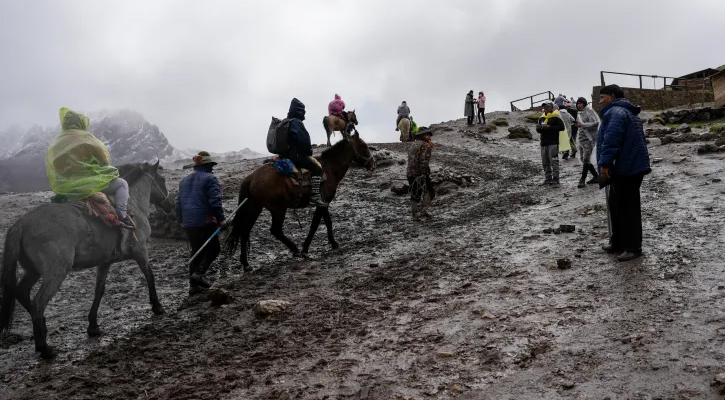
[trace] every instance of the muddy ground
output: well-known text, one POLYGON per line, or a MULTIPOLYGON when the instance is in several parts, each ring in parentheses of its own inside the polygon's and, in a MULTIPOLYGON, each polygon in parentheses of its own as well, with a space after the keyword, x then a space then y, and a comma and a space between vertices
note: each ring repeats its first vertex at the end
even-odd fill
MULTIPOLYGON (((253 232, 250 274, 237 271, 238 255, 218 261, 212 274, 216 286, 229 290, 235 302, 215 309, 202 295, 188 298, 185 262, 189 251, 184 241, 154 238, 150 248, 160 298, 168 313, 152 316, 142 273, 130 262, 112 268, 99 314, 102 337, 86 338, 86 316, 92 300, 95 271, 83 271, 70 275, 46 312, 50 343, 60 351, 57 360, 41 361, 34 352, 29 315, 19 306, 12 334, 0 342, 0 398, 15 399, 218 399, 608 399, 722 399, 712 380, 725 370, 725 289, 723 237, 723 155, 697 156, 695 143, 660 145, 659 139, 651 139, 650 155, 658 161, 642 187, 645 258, 622 264, 600 250, 608 235, 603 192, 596 187, 576 188, 581 164, 576 160, 563 161, 561 188, 542 187, 538 141, 507 139, 505 128, 471 139, 462 120, 437 126, 432 168, 475 176, 473 186, 457 188, 435 200, 431 222, 412 223, 407 200, 390 192, 391 179, 404 177, 405 165, 394 164, 371 173, 351 168, 330 208, 340 249, 332 252, 321 227, 307 260, 295 259, 269 232, 269 213, 263 214, 253 232), (293 305, 286 313, 256 319, 250 306, 264 299, 286 300, 293 305), (575 233, 545 234, 542 230, 562 224, 576 225, 575 233), (560 270, 555 266, 561 257, 573 261, 570 269, 560 270)), ((0 238, 19 215, 48 198, 48 193, 0 195, 0 238)), ((232 209, 239 179, 259 164, 258 160, 220 166, 218 174, 225 185, 227 208, 232 209)), ((303 241, 312 212, 303 210, 287 215, 286 232, 298 245, 303 241)), ((376 144, 396 157, 404 158, 406 144, 376 144)), ((171 189, 185 171, 165 171, 171 189)), ((500 114, 512 124, 525 124, 522 114, 500 114)))

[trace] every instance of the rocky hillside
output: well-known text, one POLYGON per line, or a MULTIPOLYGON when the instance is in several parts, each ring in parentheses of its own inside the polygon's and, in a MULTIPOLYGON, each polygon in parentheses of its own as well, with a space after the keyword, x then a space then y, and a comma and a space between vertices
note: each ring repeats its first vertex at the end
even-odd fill
MULTIPOLYGON (((88 114, 91 121, 89 130, 107 146, 115 164, 161 160, 163 165, 174 168, 189 162, 194 151, 178 150, 171 145, 166 137, 157 126, 147 121, 140 113, 129 110, 92 112, 88 114)), ((44 190, 48 190, 44 161, 48 146, 60 129, 60 125, 53 127, 43 127, 36 125, 26 130, 16 125, 0 133, 0 143, 4 143, 0 150, 0 169, 4 172, 0 177, 0 192, 22 192, 44 190)), ((236 161, 249 158, 256 158, 264 156, 248 149, 215 155, 220 161, 236 161)))
MULTIPOLYGON (((698 146, 711 143, 723 120, 688 126, 693 131, 668 135, 697 135, 704 142, 666 141, 652 133, 647 141, 653 168, 641 187, 645 257, 623 264, 599 249, 608 238, 604 193, 597 185, 576 188, 582 167, 578 158, 561 161, 561 187, 541 186, 540 144, 526 113, 488 113, 489 125, 466 126, 464 119, 432 125, 434 146, 431 164, 437 195, 430 210, 434 218, 418 223, 411 222, 408 196, 404 194, 408 143, 372 143, 378 167, 374 174, 359 168, 350 168, 329 208, 338 250, 329 244, 324 223, 315 236, 308 259, 297 259, 270 232, 270 212, 263 212, 251 233, 250 258, 254 271, 239 271, 239 253, 217 259, 207 276, 214 286, 208 293, 188 296, 188 248, 181 230, 172 231, 162 216, 153 221, 155 237, 149 242, 149 257, 160 299, 168 314, 152 316, 143 275, 133 262, 117 263, 111 270, 98 314, 103 336, 89 339, 85 332, 97 273, 93 269, 70 273, 46 310, 49 338, 60 354, 52 363, 39 360, 34 350, 32 323, 28 313, 18 305, 12 332, 0 340, 0 399, 68 398, 73 399, 396 399, 721 399, 725 389, 725 277, 723 270, 725 218, 725 153, 698 154, 698 146), (260 314, 258 306, 271 300, 289 305, 270 315, 260 314)), ((240 181, 261 165, 261 159, 222 163, 214 170, 223 187, 225 210, 235 209, 240 181)), ((7 229, 24 212, 48 201, 49 193, 0 194, 0 247, 7 229)), ((297 246, 304 242, 313 213, 312 207, 288 213, 283 231, 297 246)), ((166 186, 172 191, 189 171, 165 169, 166 186)), ((647 130, 665 128, 655 121, 646 124, 647 130)), ((654 119, 655 112, 645 112, 642 120, 654 119)), ((396 141, 398 133, 390 129, 389 141, 396 141)))

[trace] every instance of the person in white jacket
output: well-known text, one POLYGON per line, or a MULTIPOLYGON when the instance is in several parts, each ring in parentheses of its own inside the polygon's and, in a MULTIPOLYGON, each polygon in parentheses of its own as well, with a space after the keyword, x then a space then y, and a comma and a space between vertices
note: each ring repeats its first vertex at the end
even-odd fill
POLYGON ((577 140, 577 144, 580 154, 580 159, 583 165, 582 173, 578 188, 583 188, 588 184, 599 184, 599 177, 596 169, 591 162, 591 156, 597 140, 597 135, 600 122, 600 118, 592 108, 587 106, 588 102, 584 97, 579 97, 576 104, 578 111, 577 120, 577 124, 579 128, 577 140), (585 183, 588 172, 592 172, 593 178, 585 183))

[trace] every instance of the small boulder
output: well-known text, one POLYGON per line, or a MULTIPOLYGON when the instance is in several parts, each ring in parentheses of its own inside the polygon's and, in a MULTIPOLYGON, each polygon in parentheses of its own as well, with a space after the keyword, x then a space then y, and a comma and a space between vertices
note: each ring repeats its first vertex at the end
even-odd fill
POLYGON ((229 304, 233 302, 233 298, 226 290, 219 288, 213 288, 208 291, 207 298, 211 301, 211 305, 215 307, 219 307, 223 305, 229 304))
POLYGON ((449 181, 445 181, 435 188, 436 194, 440 195, 444 195, 450 193, 455 190, 458 189, 458 185, 456 183, 449 181))
POLYGON ((684 123, 677 128, 677 131, 683 133, 688 133, 692 131, 692 130, 687 123, 684 123))
POLYGON ((252 308, 254 314, 258 317, 265 317, 274 314, 281 313, 287 310, 291 305, 289 302, 280 300, 263 300, 256 303, 252 308))
POLYGON ((567 258, 557 259, 557 268, 562 270, 569 269, 572 267, 572 263, 570 259, 567 258))
POLYGON ((499 118, 493 121, 493 123, 494 125, 499 126, 508 126, 509 124, 508 120, 505 118, 499 118))
POLYGON ((509 133, 508 138, 511 139, 533 139, 533 136, 529 128, 521 125, 517 125, 512 127, 508 128, 509 133))

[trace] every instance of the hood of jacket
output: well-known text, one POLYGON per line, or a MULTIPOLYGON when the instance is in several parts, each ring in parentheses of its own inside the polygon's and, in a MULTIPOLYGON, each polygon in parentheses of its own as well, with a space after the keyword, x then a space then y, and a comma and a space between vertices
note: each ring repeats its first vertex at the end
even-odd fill
POLYGON ((341 96, 340 96, 337 94, 336 93, 334 97, 336 101, 337 100, 341 100, 341 96))
POLYGON ((305 105, 300 101, 296 98, 293 98, 291 102, 287 118, 295 118, 300 120, 304 120, 306 111, 305 110, 305 105))
POLYGON ((641 106, 632 104, 632 103, 625 99, 615 99, 614 101, 603 108, 600 112, 602 116, 613 107, 621 107, 627 109, 635 115, 638 115, 641 111, 641 106))

